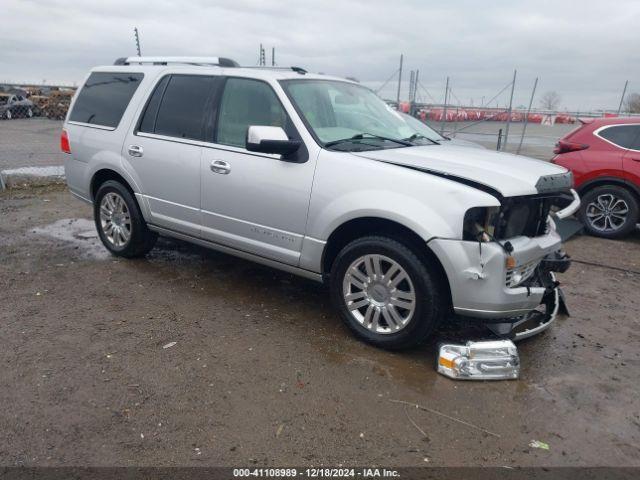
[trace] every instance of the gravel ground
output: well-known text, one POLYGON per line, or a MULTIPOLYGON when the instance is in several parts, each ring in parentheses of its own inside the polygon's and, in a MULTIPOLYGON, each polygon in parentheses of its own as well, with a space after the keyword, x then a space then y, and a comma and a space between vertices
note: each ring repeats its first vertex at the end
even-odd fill
POLYGON ((29 119, 0 120, 0 170, 21 167, 64 165, 64 155, 60 150, 59 142, 62 122, 45 118, 36 117, 29 119))
POLYGON ((436 340, 415 352, 389 353, 367 346, 352 337, 329 305, 325 288, 314 283, 184 243, 164 241, 145 259, 127 261, 108 256, 99 244, 90 220, 90 208, 59 188, 0 193, 0 406, 0 465, 276 465, 344 465, 423 466, 517 465, 530 466, 640 466, 640 329, 638 295, 640 288, 640 233, 620 243, 579 236, 566 246, 575 259, 605 266, 577 263, 561 277, 573 317, 560 319, 548 332, 519 345, 523 370, 519 381, 475 383, 456 382, 438 375, 434 369, 436 340), (426 411, 404 408, 391 399, 414 402, 492 432, 498 437, 426 411), (529 447, 532 439, 548 443, 549 450, 529 447))

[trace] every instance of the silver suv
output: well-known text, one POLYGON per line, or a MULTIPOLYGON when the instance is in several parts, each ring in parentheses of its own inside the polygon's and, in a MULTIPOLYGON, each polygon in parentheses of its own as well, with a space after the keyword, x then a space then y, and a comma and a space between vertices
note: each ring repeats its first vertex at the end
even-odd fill
POLYGON ((68 186, 74 195, 93 204, 96 228, 105 247, 115 255, 134 258, 151 251, 158 235, 176 237, 329 284, 333 302, 348 326, 360 337, 380 347, 396 349, 413 346, 424 340, 442 320, 455 314, 509 326, 524 318, 558 292, 552 271, 568 267, 552 217, 558 203, 569 197, 570 205, 554 215, 565 217, 579 205, 568 170, 550 163, 433 140, 358 82, 305 72, 299 68, 242 68, 230 59, 202 57, 134 57, 117 60, 114 66, 93 68, 75 96, 65 122, 61 140, 68 186))

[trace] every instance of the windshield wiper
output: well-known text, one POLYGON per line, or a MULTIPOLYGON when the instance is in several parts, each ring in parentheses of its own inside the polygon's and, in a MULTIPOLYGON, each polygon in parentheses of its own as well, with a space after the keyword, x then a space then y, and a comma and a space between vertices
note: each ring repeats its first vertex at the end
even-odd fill
POLYGON ((440 143, 424 135, 418 133, 414 133, 413 135, 402 140, 404 140, 410 142, 421 138, 426 139, 433 143, 433 144, 440 145, 440 143))
POLYGON ((348 138, 341 139, 329 142, 327 142, 324 146, 328 148, 342 143, 350 142, 354 140, 363 140, 366 138, 365 136, 387 141, 389 141, 406 146, 414 146, 414 144, 406 140, 400 139, 396 139, 373 134, 364 132, 365 133, 360 133, 348 138))

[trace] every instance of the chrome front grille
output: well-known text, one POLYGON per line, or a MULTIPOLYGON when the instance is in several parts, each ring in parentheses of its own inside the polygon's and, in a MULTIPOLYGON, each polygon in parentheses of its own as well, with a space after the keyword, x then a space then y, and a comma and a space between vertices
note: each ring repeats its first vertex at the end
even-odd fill
POLYGON ((508 269, 506 273, 505 285, 509 288, 514 287, 531 277, 534 273, 536 269, 540 262, 540 260, 535 260, 516 267, 512 269, 508 269))

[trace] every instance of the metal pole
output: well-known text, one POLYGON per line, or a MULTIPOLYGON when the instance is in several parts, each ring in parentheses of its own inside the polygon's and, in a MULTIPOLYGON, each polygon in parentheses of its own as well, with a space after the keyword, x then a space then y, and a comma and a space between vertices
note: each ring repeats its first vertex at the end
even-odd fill
POLYGON ((401 83, 402 79, 403 59, 403 54, 401 54, 400 59, 399 74, 398 78, 397 99, 397 105, 398 111, 400 108, 400 101, 401 83))
POLYGON ((444 131, 444 124, 446 119, 447 109, 447 104, 449 88, 449 77, 447 77, 446 80, 445 92, 444 103, 442 120, 441 125, 440 134, 443 135, 444 131))
POLYGON ((451 134, 454 139, 456 135, 456 134, 458 118, 459 114, 459 108, 460 107, 456 106, 455 115, 452 128, 452 132, 451 134))
POLYGON ((512 106, 515 84, 516 80, 517 70, 514 70, 514 74, 513 78, 511 91, 509 104, 508 109, 508 113, 504 138, 502 145, 502 151, 506 150, 505 149, 507 144, 511 120, 512 106))
POLYGON ((519 144, 516 153, 517 156, 520 153, 528 122, 528 118, 531 110, 533 101, 537 86, 538 81, 538 77, 536 77, 532 91, 530 100, 525 118, 522 132, 519 144))
POLYGON ((411 115, 415 115, 416 111, 415 104, 417 96, 418 84, 419 74, 419 70, 416 70, 414 81, 413 101, 414 106, 414 110, 411 115))
POLYGON ((414 83, 415 73, 412 69, 410 72, 409 89, 409 98, 408 96, 410 107, 410 111, 411 111, 413 103, 413 93, 414 83))
POLYGON ((137 27, 134 28, 136 46, 137 50, 137 56, 141 57, 141 50, 139 38, 139 33, 137 27))
POLYGON ((501 150, 501 146, 502 134, 503 130, 501 129, 500 128, 498 134, 496 150, 499 151, 501 150))
POLYGON ((625 81, 625 84, 619 106, 617 113, 617 115, 620 115, 622 109, 623 103, 628 85, 628 81, 629 80, 625 81))
POLYGON ((275 47, 272 47, 271 65, 274 66, 275 66, 275 47))

